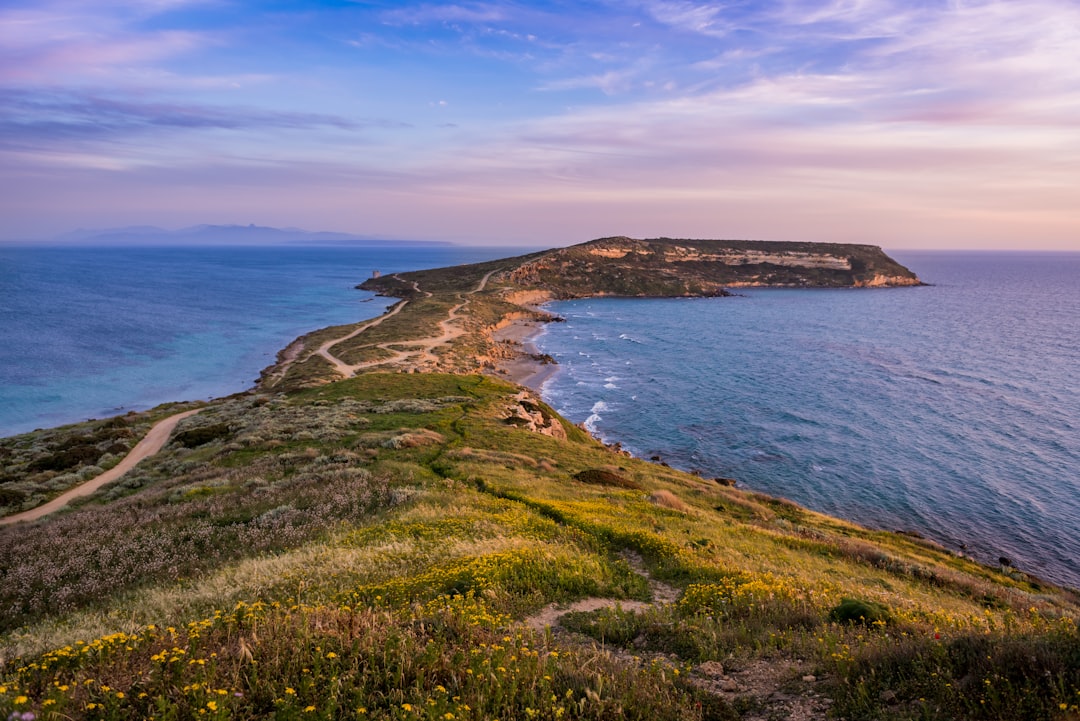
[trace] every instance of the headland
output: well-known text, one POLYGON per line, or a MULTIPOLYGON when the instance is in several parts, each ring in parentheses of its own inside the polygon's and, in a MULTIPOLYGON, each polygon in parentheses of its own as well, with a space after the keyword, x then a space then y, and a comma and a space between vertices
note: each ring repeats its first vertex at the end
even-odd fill
POLYGON ((477 264, 380 276, 365 280, 358 287, 403 300, 385 317, 363 324, 321 330, 297 340, 279 359, 279 363, 264 372, 262 386, 267 389, 298 387, 325 382, 367 369, 418 371, 499 372, 509 378, 535 386, 550 369, 534 348, 523 347, 530 334, 520 330, 557 319, 540 307, 546 301, 590 297, 723 297, 734 287, 871 288, 921 285, 919 278, 876 246, 757 241, 640 239, 611 237, 563 248, 477 264), (429 333, 432 322, 441 332, 429 333))
MULTIPOLYGON (((720 295, 735 283, 838 287, 915 285, 919 279, 870 246, 733 245, 725 241, 636 241, 620 238, 504 260, 369 279, 362 286, 402 300, 377 320, 311 332, 286 349, 252 392, 212 401, 181 421, 171 441, 120 479, 69 509, 0 529, 0 714, 106 718, 159 717, 453 719, 534 718, 540 719, 995 718, 1063 719, 1080 711, 1080 597, 1008 567, 986 568, 923 539, 864 528, 790 503, 632 457, 597 442, 498 370, 526 354, 521 329, 555 319, 536 305, 546 299, 589 295, 720 295)), ((111 464, 153 421, 187 407, 17 436, 2 445, 7 485, 62 491, 93 463, 111 464)))

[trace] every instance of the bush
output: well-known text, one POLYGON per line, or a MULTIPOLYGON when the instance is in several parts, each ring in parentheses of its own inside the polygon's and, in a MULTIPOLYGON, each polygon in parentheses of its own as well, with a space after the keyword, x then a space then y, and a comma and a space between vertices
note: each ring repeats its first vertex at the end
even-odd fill
POLYGON ((227 436, 231 432, 227 423, 218 424, 191 429, 183 431, 177 434, 174 439, 178 444, 188 448, 193 448, 227 436))
POLYGON ((605 469, 586 469, 574 475, 575 480, 592 485, 596 485, 622 488, 640 490, 641 486, 633 481, 613 471, 605 469))
POLYGON ((889 623, 892 619, 891 613, 885 605, 875 602, 849 598, 844 598, 838 605, 831 610, 829 616, 831 620, 840 623, 845 623, 869 625, 880 622, 889 623))
POLYGON ((102 454, 94 445, 78 445, 35 460, 28 465, 27 469, 32 472, 52 470, 57 471, 62 471, 82 464, 96 461, 102 454))
POLYGON ((0 487, 0 506, 12 506, 21 503, 25 498, 26 494, 18 490, 14 489, 0 487))

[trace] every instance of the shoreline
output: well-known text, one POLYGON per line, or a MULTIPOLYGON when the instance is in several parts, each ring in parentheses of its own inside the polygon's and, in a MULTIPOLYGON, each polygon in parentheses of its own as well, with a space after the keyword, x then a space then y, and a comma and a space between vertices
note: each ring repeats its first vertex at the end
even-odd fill
MULTIPOLYGON (((507 293, 502 289, 501 299, 516 305, 518 309, 507 312, 498 324, 483 329, 497 345, 497 350, 488 357, 481 357, 486 373, 529 389, 542 398, 544 387, 560 370, 559 364, 546 362, 535 342, 552 315, 539 305, 553 297, 548 291, 528 290, 507 293)), ((297 338, 280 350, 278 361, 271 368, 287 365, 299 356, 306 335, 297 338)), ((400 311, 410 300, 401 299, 372 320, 358 322, 354 335, 400 311)), ((599 433, 591 432, 592 437, 616 450, 621 450, 621 442, 603 438, 599 433)), ((869 528, 890 529, 857 520, 847 514, 835 516, 869 528)), ((497 270, 490 270, 471 293, 482 291, 488 279, 497 270)), ((261 383, 257 383, 231 395, 259 392, 261 383)), ((440 323, 440 327, 456 318, 455 313, 463 304, 451 310, 448 319, 440 323)), ((348 377, 356 368, 343 366, 350 373, 341 373, 348 377)), ((412 285, 415 290, 420 291, 414 280, 412 285)), ((602 293, 591 297, 603 297, 602 293)), ((447 342, 452 339, 443 335, 447 342)))
MULTIPOLYGON (((939 528, 918 523, 915 519, 898 519, 893 523, 876 519, 863 518, 851 509, 845 511, 822 510, 804 500, 792 502, 802 508, 874 531, 894 534, 937 549, 1013 578, 1080 593, 1080 585, 1074 585, 1052 568, 1031 568, 1034 556, 1026 558, 993 542, 993 535, 973 535, 959 540, 947 538, 939 528), (994 559, 1000 557, 1008 562, 995 564, 994 559)), ((497 377, 525 386, 536 393, 545 404, 550 402, 544 395, 543 385, 558 373, 561 366, 544 364, 531 356, 540 352, 533 340, 545 329, 546 321, 531 318, 517 318, 491 334, 494 341, 516 343, 517 356, 496 362, 497 377)), ((647 462, 654 463, 701 477, 707 477, 707 473, 691 465, 669 464, 666 452, 658 451, 656 455, 634 452, 624 447, 618 433, 605 435, 569 417, 570 422, 582 428, 594 439, 615 452, 647 462)), ((787 501, 787 497, 772 489, 760 487, 737 477, 719 479, 744 491, 787 501)), ((550 310, 531 305, 523 306, 531 311, 551 313, 550 310)))
POLYGON ((556 363, 545 363, 536 359, 540 352, 534 341, 544 329, 546 321, 524 318, 512 319, 508 325, 491 332, 492 339, 497 343, 507 343, 512 345, 516 352, 514 356, 497 361, 495 365, 495 373, 502 378, 540 393, 544 384, 558 372, 561 367, 556 363))

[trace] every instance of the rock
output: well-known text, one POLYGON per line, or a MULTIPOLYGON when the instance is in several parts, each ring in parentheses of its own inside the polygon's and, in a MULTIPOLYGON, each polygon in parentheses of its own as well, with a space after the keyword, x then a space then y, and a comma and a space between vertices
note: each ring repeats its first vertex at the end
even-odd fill
POLYGON ((740 688, 738 684, 735 680, 730 678, 726 678, 721 682, 720 687, 722 691, 732 693, 738 692, 740 688))
POLYGON ((809 683, 813 683, 817 681, 816 676, 809 674, 802 676, 802 681, 809 683))
POLYGON ((721 677, 724 675, 724 668, 721 662, 715 661, 708 661, 699 665, 697 668, 698 673, 708 676, 721 677))
POLYGON ((735 487, 738 482, 734 479, 722 477, 717 477, 712 480, 719 485, 731 487, 735 487))
POLYGON ((562 425, 554 416, 548 417, 526 390, 515 396, 516 405, 509 407, 504 419, 508 424, 562 440, 567 438, 565 430, 562 425))
POLYGON ((890 689, 887 689, 880 694, 880 699, 885 703, 890 705, 894 705, 898 702, 898 698, 896 692, 890 689))

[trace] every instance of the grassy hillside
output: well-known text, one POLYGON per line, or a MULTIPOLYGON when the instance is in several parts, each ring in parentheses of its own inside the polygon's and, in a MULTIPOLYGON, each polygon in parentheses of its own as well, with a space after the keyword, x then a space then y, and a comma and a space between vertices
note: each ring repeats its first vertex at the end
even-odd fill
MULTIPOLYGON (((33 523, 0 527, 0 717, 45 718, 517 719, 1068 719, 1080 715, 1080 598, 1013 570, 983 567, 918 538, 861 528, 769 497, 627 456, 600 444, 521 388, 489 375, 463 372, 490 327, 512 310, 498 264, 407 279, 410 303, 330 355, 385 349, 398 364, 364 366, 352 377, 325 383, 295 370, 324 356, 300 353, 257 391, 212 402, 181 423, 166 449, 83 503, 33 523), (455 372, 402 373, 430 356, 455 372), (455 332, 440 346, 429 341, 448 327, 455 332)), ((117 424, 83 424, 0 441, 0 461, 11 483, 28 484, 9 510, 31 507, 81 473, 80 466, 46 469, 65 444, 103 451, 179 408, 167 408, 117 424)), ((344 327, 316 337, 334 339, 351 331, 344 327)))

